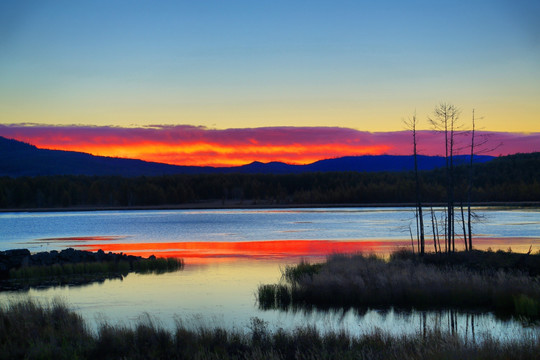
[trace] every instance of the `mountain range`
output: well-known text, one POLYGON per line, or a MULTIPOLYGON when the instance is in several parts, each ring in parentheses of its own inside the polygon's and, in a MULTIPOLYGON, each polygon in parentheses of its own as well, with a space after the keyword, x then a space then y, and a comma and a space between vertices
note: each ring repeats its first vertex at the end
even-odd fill
MULTIPOLYGON (((97 176, 112 175, 118 175, 130 177, 139 176, 150 176, 184 174, 216 174, 220 173, 271 174, 288 174, 312 172, 347 171, 370 172, 393 171, 408 171, 414 169, 414 159, 412 155, 377 155, 351 156, 322 160, 307 165, 292 165, 279 162, 262 163, 257 161, 249 164, 235 167, 182 166, 151 162, 140 160, 98 156, 80 152, 40 149, 32 145, 12 139, 0 137, 0 176, 17 177, 28 176, 67 175, 93 175, 97 176)), ((429 170, 444 166, 445 162, 445 157, 418 155, 418 166, 420 170, 429 170)), ((453 158, 456 164, 469 162, 469 155, 459 155, 453 158)), ((493 156, 475 156, 475 162, 481 163, 493 160, 493 156)))

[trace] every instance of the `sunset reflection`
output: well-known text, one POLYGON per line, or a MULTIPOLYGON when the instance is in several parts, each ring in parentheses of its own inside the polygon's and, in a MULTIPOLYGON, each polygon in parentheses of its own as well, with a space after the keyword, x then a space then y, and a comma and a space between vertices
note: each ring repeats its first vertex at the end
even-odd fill
POLYGON ((102 250, 106 252, 119 252, 146 257, 152 255, 163 257, 179 257, 189 259, 189 263, 200 262, 235 261, 241 259, 273 259, 312 258, 322 258, 333 253, 349 253, 364 252, 387 253, 400 247, 410 245, 405 241, 396 240, 352 241, 297 240, 282 240, 276 241, 226 242, 167 242, 155 243, 151 242, 145 243, 103 243, 95 244, 75 245, 76 247, 91 251, 102 250))

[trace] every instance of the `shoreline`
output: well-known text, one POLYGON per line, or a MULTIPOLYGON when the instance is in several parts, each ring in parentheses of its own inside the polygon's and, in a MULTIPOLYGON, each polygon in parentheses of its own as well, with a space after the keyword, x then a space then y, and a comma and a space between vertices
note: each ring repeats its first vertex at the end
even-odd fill
MULTIPOLYGON (((16 208, 0 209, 0 213, 44 212, 74 212, 97 211, 129 211, 152 210, 204 210, 265 209, 317 208, 370 208, 381 207, 385 208, 396 207, 403 208, 410 207, 414 207, 416 203, 370 203, 358 204, 354 203, 312 204, 285 204, 265 202, 258 202, 250 200, 243 201, 206 201, 195 203, 191 203, 168 205, 144 206, 85 206, 45 208, 16 208)), ((504 207, 521 208, 540 207, 540 202, 535 201, 525 202, 476 202, 471 204, 472 207, 487 207, 491 208, 504 207)), ((427 203, 422 207, 438 207, 445 206, 445 203, 427 203)))
POLYGON ((158 258, 154 255, 147 257, 119 252, 105 252, 101 249, 97 251, 76 250, 71 247, 60 251, 55 250, 32 253, 26 248, 5 250, 0 252, 0 292, 26 289, 39 287, 44 288, 58 286, 79 286, 103 281, 107 279, 120 279, 132 272, 141 273, 159 273, 178 270, 184 267, 183 259, 163 258, 158 258))

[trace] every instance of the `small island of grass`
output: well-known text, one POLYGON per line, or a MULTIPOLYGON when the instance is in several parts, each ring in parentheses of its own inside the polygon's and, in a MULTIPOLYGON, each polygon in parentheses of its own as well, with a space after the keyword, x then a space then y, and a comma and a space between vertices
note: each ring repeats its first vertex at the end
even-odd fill
POLYGON ((172 258, 158 258, 153 255, 147 258, 119 253, 106 253, 101 250, 94 252, 79 250, 69 248, 61 251, 39 252, 32 255, 28 249, 20 249, 8 250, 0 252, 0 290, 11 290, 34 286, 43 287, 61 285, 80 285, 107 279, 122 278, 131 272, 140 273, 160 273, 179 270, 183 268, 184 264, 182 259, 172 258))
POLYGON ((449 253, 427 254, 419 256, 407 251, 394 252, 388 259, 371 255, 332 255, 324 263, 310 264, 305 262, 284 268, 282 281, 278 284, 261 285, 258 289, 257 298, 261 309, 298 307, 337 308, 385 308, 392 307, 406 309, 456 309, 482 311, 493 311, 501 315, 516 315, 537 319, 540 315, 540 285, 539 280, 540 254, 518 254, 502 251, 492 252, 476 251, 449 253))

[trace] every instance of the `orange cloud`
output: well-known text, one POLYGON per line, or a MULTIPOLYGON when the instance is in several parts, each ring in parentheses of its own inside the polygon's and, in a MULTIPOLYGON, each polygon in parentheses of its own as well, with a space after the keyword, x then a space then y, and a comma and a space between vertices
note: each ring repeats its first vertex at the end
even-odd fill
MULTIPOLYGON (((332 127, 280 127, 229 129, 220 130, 186 125, 168 126, 160 125, 132 128, 105 126, 61 126, 26 124, 20 125, 0 125, 0 135, 29 143, 41 148, 86 152, 94 155, 141 159, 149 161, 181 165, 214 166, 231 166, 242 165, 256 161, 266 162, 277 161, 293 164, 305 164, 324 159, 348 156, 389 154, 396 155, 411 155, 411 134, 406 131, 370 133, 348 128, 332 127)), ((491 144, 503 144, 491 153, 493 155, 540 151, 540 133, 525 134, 515 133, 495 133, 483 132, 476 134, 491 137, 491 144)), ((442 134, 431 131, 418 131, 419 152, 426 155, 440 155, 444 151, 442 134)), ((460 136, 458 140, 462 144, 456 148, 465 148, 469 140, 467 136, 460 136)))

